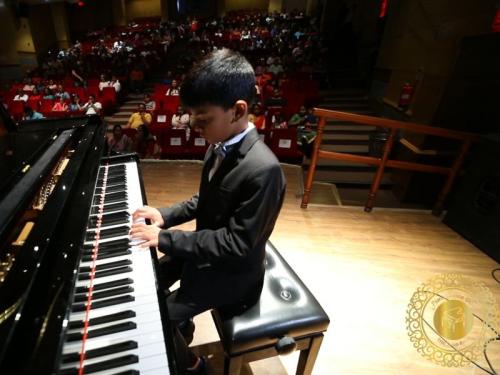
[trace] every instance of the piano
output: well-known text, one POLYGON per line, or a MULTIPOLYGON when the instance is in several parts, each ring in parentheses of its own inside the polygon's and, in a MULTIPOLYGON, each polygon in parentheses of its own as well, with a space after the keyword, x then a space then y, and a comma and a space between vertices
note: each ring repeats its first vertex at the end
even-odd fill
POLYGON ((141 250, 128 236, 133 210, 147 203, 137 154, 106 156, 105 127, 98 116, 91 116, 13 123, 0 102, 0 370, 0 374, 178 374, 172 329, 169 319, 164 292, 158 288, 156 273, 158 262, 155 249, 141 250))

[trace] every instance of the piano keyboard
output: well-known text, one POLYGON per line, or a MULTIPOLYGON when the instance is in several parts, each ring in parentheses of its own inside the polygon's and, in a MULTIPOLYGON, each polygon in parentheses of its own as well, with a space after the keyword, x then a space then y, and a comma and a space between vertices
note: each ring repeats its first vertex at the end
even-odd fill
POLYGON ((153 264, 149 250, 139 248, 136 242, 131 242, 128 235, 132 220, 132 213, 143 204, 137 164, 133 161, 121 164, 104 165, 100 167, 93 200, 76 287, 74 300, 69 318, 59 374, 170 374, 157 295, 153 264))

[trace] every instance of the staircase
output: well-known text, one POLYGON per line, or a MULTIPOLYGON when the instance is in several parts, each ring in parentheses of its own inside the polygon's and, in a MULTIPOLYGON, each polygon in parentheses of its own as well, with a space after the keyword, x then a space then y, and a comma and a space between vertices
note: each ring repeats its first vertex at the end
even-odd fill
POLYGON ((125 126, 131 114, 137 110, 138 104, 143 102, 144 95, 140 94, 129 94, 125 100, 125 102, 117 108, 117 111, 113 115, 104 117, 104 120, 108 127, 108 130, 112 130, 115 125, 125 126))
MULTIPOLYGON (((315 176, 315 183, 336 185, 334 190, 338 195, 337 199, 343 205, 364 205, 377 167, 344 161, 320 159, 317 165, 315 176)), ((369 155, 369 134, 375 130, 375 126, 364 125, 338 120, 328 120, 323 135, 321 148, 325 150, 363 155, 369 155)), ((336 89, 321 91, 322 101, 318 106, 320 108, 365 115, 376 116, 376 114, 371 108, 365 91, 358 89, 336 89)), ((391 207, 398 206, 399 202, 394 198, 391 191, 392 183, 389 170, 383 176, 377 201, 378 205, 386 201, 385 205, 391 207)), ((309 167, 310 159, 306 159, 303 165, 304 179, 309 167)))

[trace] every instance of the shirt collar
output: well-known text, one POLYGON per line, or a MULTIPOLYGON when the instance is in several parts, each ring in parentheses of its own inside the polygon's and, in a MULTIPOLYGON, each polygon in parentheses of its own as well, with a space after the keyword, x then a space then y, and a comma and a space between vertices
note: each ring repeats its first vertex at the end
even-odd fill
POLYGON ((252 122, 248 122, 248 124, 247 128, 243 131, 234 136, 228 140, 224 142, 222 142, 222 146, 227 147, 225 146, 230 146, 235 144, 242 140, 246 135, 248 133, 254 128, 255 128, 254 124, 252 122))

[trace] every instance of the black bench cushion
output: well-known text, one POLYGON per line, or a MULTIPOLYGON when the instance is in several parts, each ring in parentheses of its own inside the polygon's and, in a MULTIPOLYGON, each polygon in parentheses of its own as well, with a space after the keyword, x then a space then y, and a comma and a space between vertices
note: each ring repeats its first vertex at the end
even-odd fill
POLYGON ((254 305, 239 315, 232 317, 227 315, 222 311, 213 310, 212 314, 225 350, 229 354, 236 354, 262 347, 275 345, 281 337, 286 336, 297 338, 309 336, 326 331, 329 324, 329 318, 315 298, 270 242, 267 243, 266 250, 265 278, 262 291, 259 301, 254 305))

